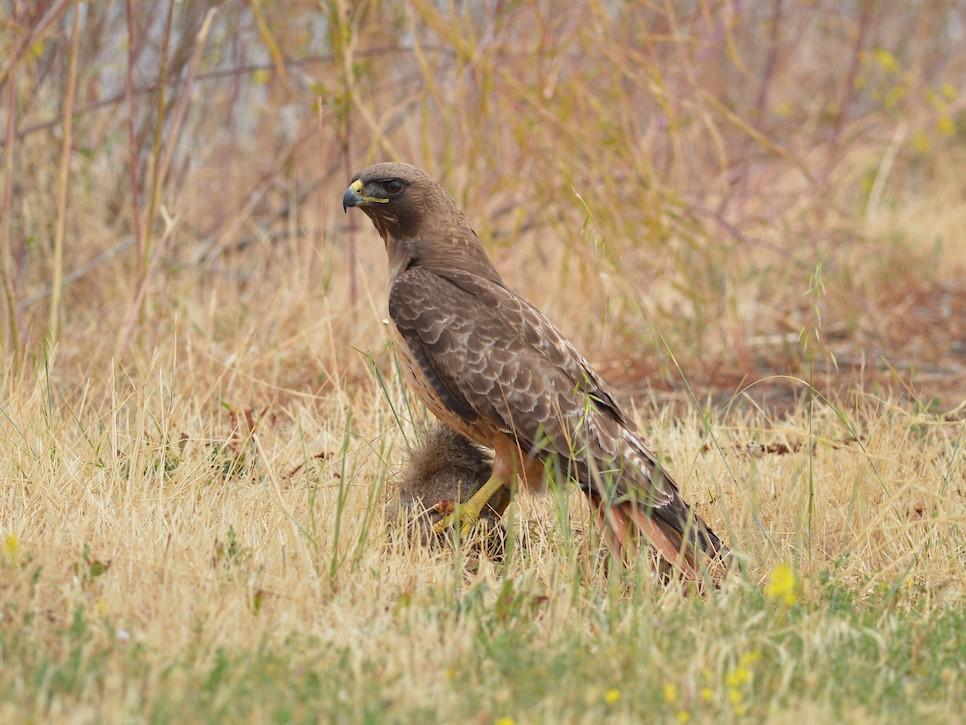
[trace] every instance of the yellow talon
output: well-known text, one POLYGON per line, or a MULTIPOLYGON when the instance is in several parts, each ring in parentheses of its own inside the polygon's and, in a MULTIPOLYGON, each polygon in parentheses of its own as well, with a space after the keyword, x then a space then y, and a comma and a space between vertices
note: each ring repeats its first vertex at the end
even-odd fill
POLYGON ((487 482, 466 501, 457 505, 455 511, 434 525, 433 530, 435 534, 442 534, 455 524, 460 523, 460 534, 462 539, 467 539, 487 503, 504 485, 504 481, 492 476, 487 482))

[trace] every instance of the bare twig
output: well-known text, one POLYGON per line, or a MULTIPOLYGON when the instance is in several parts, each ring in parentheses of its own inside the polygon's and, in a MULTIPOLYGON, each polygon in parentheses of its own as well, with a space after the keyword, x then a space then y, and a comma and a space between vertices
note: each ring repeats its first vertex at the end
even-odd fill
POLYGON ((128 62, 125 80, 125 93, 128 110, 128 133, 132 212, 132 224, 135 243, 136 257, 136 269, 142 269, 143 243, 143 236, 141 220, 139 166, 139 157, 135 124, 136 109, 134 103, 134 87, 133 76, 137 55, 137 45, 136 27, 133 4, 133 0, 126 0, 127 29, 128 33, 128 62))
POLYGON ((151 186, 148 211, 145 221, 145 229, 143 249, 142 268, 138 270, 139 280, 136 293, 143 302, 142 288, 151 266, 150 261, 153 226, 160 195, 160 169, 162 136, 165 117, 165 97, 164 90, 166 78, 169 48, 174 6, 174 0, 169 1, 162 42, 158 82, 158 98, 151 158, 151 186))
POLYGON ((77 81, 77 65, 79 44, 81 7, 78 5, 74 10, 67 89, 64 104, 64 130, 57 203, 57 223, 54 250, 53 277, 48 332, 51 345, 55 344, 58 336, 59 314, 63 268, 63 248, 66 229, 67 196, 70 171, 70 162, 72 138, 72 113, 77 81))
POLYGON ((907 135, 908 130, 906 124, 900 122, 889 145, 886 150, 880 163, 870 192, 865 212, 866 221, 873 219, 878 213, 885 187, 900 149, 907 135))
MULTIPOLYGON (((120 358, 123 354, 131 340, 134 327, 138 320, 138 313, 144 302, 148 286, 148 282, 161 257, 159 253, 148 259, 148 267, 135 292, 135 297, 129 308, 123 324, 119 327, 115 347, 115 357, 120 358)), ((159 246, 163 246, 174 229, 174 223, 166 221, 167 225, 161 237, 159 246)))
MULTIPOLYGON (((342 66, 343 95, 342 154, 346 179, 352 176, 351 142, 352 130, 351 120, 354 90, 353 57, 353 48, 351 30, 349 26, 348 11, 344 0, 337 0, 332 6, 330 14, 330 23, 334 22, 336 29, 337 46, 342 66)), ((349 223, 348 249, 350 308, 352 314, 355 314, 358 291, 357 269, 356 222, 354 214, 349 223)))
POLYGON ((71 0, 60 0, 50 8, 49 8, 42 18, 32 27, 30 31, 23 39, 0 74, 0 89, 6 83, 13 69, 32 46, 43 39, 47 32, 66 10, 71 0))
POLYGON ((159 174, 160 185, 164 185, 177 143, 190 100, 193 81, 203 49, 216 9, 212 8, 208 12, 196 37, 195 49, 188 67, 185 84, 172 115, 171 126, 159 174))
POLYGON ((272 59, 273 66, 276 72, 281 79, 286 88, 290 88, 290 83, 286 69, 285 59, 270 29, 262 11, 260 0, 250 0, 250 5, 256 24, 258 32, 272 59))
POLYGON ((14 180, 13 175, 13 165, 14 149, 12 141, 16 119, 16 100, 15 67, 10 72, 10 83, 8 87, 6 130, 7 150, 4 161, 4 176, 5 182, 3 202, 3 245, 0 249, 0 280, 2 284, 7 320, 7 332, 10 351, 16 367, 19 357, 20 339, 12 277, 12 205, 14 180))
POLYGON ((780 47, 780 28, 783 16, 783 0, 773 0, 773 5, 768 50, 761 83, 756 101, 756 124, 760 129, 763 123, 771 84, 777 64, 780 47))
MULTIPOLYGON (((248 63, 197 74, 194 83, 238 77, 260 70, 272 70, 275 66, 270 63, 248 63)), ((76 108, 74 114, 74 118, 96 111, 114 106, 126 100, 126 92, 121 92, 76 108)), ((412 53, 414 48, 406 46, 387 46, 378 48, 357 51, 354 55, 358 58, 374 58, 388 55, 412 53)), ((18 141, 29 135, 59 126, 62 122, 62 117, 59 116, 24 127, 16 132, 14 139, 18 141)), ((319 54, 285 61, 285 67, 296 67, 317 64, 331 63, 336 58, 331 54, 319 54)), ((155 94, 161 86, 156 80, 149 84, 133 90, 133 97, 155 94)), ((452 54, 446 49, 433 46, 420 46, 421 51, 425 50, 441 54, 452 54)), ((172 87, 181 85, 186 80, 180 77, 165 80, 165 86, 172 87)))
MULTIPOLYGON (((130 248, 135 244, 134 236, 127 236, 108 249, 97 254, 86 263, 64 275, 61 287, 63 289, 71 285, 116 256, 130 248)), ((20 300, 17 305, 17 311, 21 312, 52 295, 52 287, 48 286, 20 300)))
POLYGON ((847 75, 842 99, 839 105, 839 109, 836 119, 834 132, 831 145, 834 150, 839 142, 850 112, 855 90, 855 82, 861 63, 861 59, 865 41, 871 22, 875 2, 871 0, 863 0, 862 7, 857 34, 850 65, 847 75))

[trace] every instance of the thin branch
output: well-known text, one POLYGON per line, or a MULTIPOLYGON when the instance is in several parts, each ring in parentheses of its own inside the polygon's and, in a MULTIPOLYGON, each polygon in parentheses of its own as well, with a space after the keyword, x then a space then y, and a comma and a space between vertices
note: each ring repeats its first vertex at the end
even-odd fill
POLYGON ((190 100, 193 81, 203 49, 216 9, 212 8, 208 12, 196 37, 196 43, 194 52, 190 61, 184 86, 173 114, 164 156, 160 167, 159 178, 160 183, 163 188, 177 144, 182 126, 190 100))
POLYGON ((250 0, 250 6, 256 25, 259 35, 267 49, 272 59, 274 69, 281 79, 286 88, 290 89, 290 83, 288 75, 286 71, 286 65, 284 57, 270 29, 262 11, 260 0, 250 0))
POLYGON ((139 271, 143 282, 148 273, 154 220, 156 214, 160 192, 160 176, 161 147, 165 113, 165 97, 164 90, 166 79, 169 47, 175 0, 169 0, 168 8, 161 48, 159 75, 157 84, 159 88, 151 160, 151 187, 148 211, 145 221, 144 254, 142 261, 142 267, 139 271))
POLYGON ((781 37, 780 28, 783 17, 783 0, 774 0, 773 5, 768 50, 761 83, 756 101, 756 111, 755 116, 756 124, 760 129, 763 125, 771 83, 776 69, 779 54, 781 37))
POLYGON ((861 59, 866 37, 871 24, 874 2, 870 0, 864 0, 859 21, 859 25, 850 65, 847 75, 842 99, 839 105, 839 111, 836 119, 835 128, 832 140, 832 147, 837 146, 849 115, 855 92, 855 81, 861 65, 861 59))
POLYGON ((70 4, 70 0, 62 0, 51 7, 43 17, 35 24, 24 38, 6 65, 0 73, 0 90, 5 85, 13 69, 27 52, 38 42, 42 40, 46 33, 65 11, 70 4))
MULTIPOLYGON (((271 70, 276 67, 271 63, 249 63, 197 74, 193 81, 198 82, 234 78, 261 70, 271 70)), ((126 100, 126 92, 121 92, 77 108, 73 116, 77 117, 115 105, 126 100)), ((414 48, 406 46, 389 46, 356 52, 355 58, 370 58, 396 54, 413 53, 414 48)), ((26 136, 53 128, 61 124, 63 119, 59 116, 26 127, 16 132, 15 138, 18 142, 26 136)), ((333 62, 336 58, 331 54, 321 54, 285 61, 286 68, 333 62)), ((148 85, 132 90, 135 97, 157 93, 161 86, 157 80, 148 85)), ((430 46, 420 46, 420 50, 425 50, 441 54, 453 54, 449 49, 430 46)), ((186 80, 179 77, 165 80, 165 84, 170 87, 179 86, 186 80)))
POLYGON ((4 161, 4 173, 5 183, 3 203, 3 245, 0 249, 0 274, 7 317, 8 341, 15 368, 18 364, 20 347, 20 338, 14 291, 12 281, 12 204, 14 180, 13 173, 13 164, 14 152, 13 139, 16 116, 16 97, 15 68, 11 68, 9 77, 6 131, 7 151, 4 161))
MULTIPOLYGON (((134 236, 127 236, 108 249, 97 254, 87 262, 64 276, 61 288, 66 288, 73 284, 118 255, 124 252, 135 244, 134 236)), ((17 311, 21 312, 52 295, 52 287, 48 286, 24 298, 17 304, 17 311)))
MULTIPOLYGON (((342 65, 343 98, 342 151, 345 177, 349 178, 352 174, 351 141, 352 135, 352 112, 354 91, 353 56, 353 39, 345 0, 338 0, 331 5, 330 23, 335 22, 335 35, 338 43, 336 47, 342 65)), ((357 266, 356 219, 352 218, 349 223, 348 244, 349 285, 350 308, 351 314, 355 315, 358 291, 357 266)))
POLYGON ((70 170, 70 160, 72 141, 72 114, 77 82, 77 65, 79 44, 81 7, 79 4, 74 10, 68 78, 68 83, 64 105, 64 131, 57 202, 57 223, 54 250, 53 278, 48 333, 51 346, 55 344, 58 336, 59 316, 63 268, 63 249, 66 225, 67 200, 70 170))
POLYGON ((139 167, 139 157, 135 124, 136 110, 134 102, 134 90, 133 77, 137 54, 137 39, 133 0, 126 0, 127 29, 128 33, 128 62, 125 80, 125 93, 128 110, 128 134, 132 213, 132 224, 135 243, 136 257, 136 269, 142 269, 143 245, 143 237, 141 217, 139 167))

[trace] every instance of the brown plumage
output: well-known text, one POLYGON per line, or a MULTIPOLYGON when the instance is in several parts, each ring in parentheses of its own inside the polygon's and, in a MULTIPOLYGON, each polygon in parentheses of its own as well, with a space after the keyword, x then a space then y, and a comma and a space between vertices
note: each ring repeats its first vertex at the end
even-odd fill
MULTIPOLYGON (((490 452, 442 424, 437 424, 418 437, 407 457, 404 470, 398 485, 398 497, 387 507, 386 515, 388 523, 396 523, 401 519, 415 528, 423 538, 428 538, 433 526, 454 510, 455 506, 468 500, 490 477, 492 470, 492 457, 490 452)), ((492 526, 496 525, 510 501, 510 490, 506 488, 489 500, 480 518, 492 526)))
POLYGON ((592 366, 543 314, 507 287, 454 201, 433 178, 409 164, 386 163, 370 166, 355 177, 343 198, 343 207, 358 206, 368 215, 385 243, 389 264, 388 306, 393 336, 414 390, 438 419, 475 442, 495 451, 491 478, 454 518, 468 525, 481 512, 484 500, 518 475, 528 486, 539 485, 547 466, 559 479, 574 478, 591 500, 609 546, 626 558, 642 536, 686 575, 695 575, 701 563, 718 573, 727 551, 720 540, 679 496, 678 487, 643 440, 634 433, 632 424, 592 366))

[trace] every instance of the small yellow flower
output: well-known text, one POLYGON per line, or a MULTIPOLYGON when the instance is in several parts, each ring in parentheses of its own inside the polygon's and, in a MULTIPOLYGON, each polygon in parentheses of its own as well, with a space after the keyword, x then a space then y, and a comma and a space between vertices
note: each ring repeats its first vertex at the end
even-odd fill
POLYGON ((957 95, 955 87, 951 83, 947 82, 942 85, 940 90, 943 96, 946 100, 951 101, 955 99, 957 95))
POLYGON ((780 564, 773 569, 769 575, 765 591, 767 597, 782 601, 788 606, 794 605, 797 601, 797 595, 798 583, 797 578, 791 566, 787 564, 780 564))
POLYGON ((672 683, 668 683, 664 685, 663 694, 665 702, 669 704, 674 704, 678 698, 678 692, 676 686, 672 683))
POLYGON ((749 680, 750 676, 749 671, 744 667, 740 666, 727 674, 725 681, 727 686, 731 688, 738 688, 749 680))
POLYGON ((676 718, 678 722, 687 723, 690 719, 690 715, 686 710, 681 710, 676 713, 676 718))
POLYGON ((944 115, 937 120, 937 128, 941 135, 948 137, 956 134, 956 123, 950 116, 944 115))
POLYGON ((700 697, 703 701, 707 702, 711 702, 714 698, 714 694, 712 689, 708 687, 705 687, 700 690, 700 697))
POLYGON ((604 701, 609 705, 613 705, 617 703, 621 698, 621 694, 619 690, 614 688, 607 690, 604 694, 604 701))
POLYGON ((923 131, 919 130, 914 135, 912 139, 912 146, 915 151, 919 153, 924 154, 931 150, 931 143, 927 134, 923 131))
POLYGON ((908 89, 903 84, 896 84, 886 95, 884 99, 884 106, 888 109, 896 107, 899 103, 905 99, 908 93, 908 89))
POLYGON ((747 707, 744 703, 736 705, 734 708, 733 707, 735 715, 739 717, 744 716, 747 712, 747 707))
POLYGON ((743 699, 743 695, 741 691, 736 689, 729 689, 728 696, 729 701, 734 705, 737 705, 741 703, 743 699))
POLYGON ((20 544, 19 539, 14 533, 10 533, 5 537, 3 546, 4 550, 11 558, 15 558, 18 554, 20 549, 20 544))
POLYGON ((748 667, 760 661, 762 655, 759 650, 753 650, 755 651, 748 652, 742 655, 739 660, 739 664, 744 667, 748 667))
POLYGON ((897 71, 899 67, 898 59, 889 51, 885 49, 880 48, 873 51, 873 56, 880 66, 888 73, 893 73, 897 71))
POLYGON ((495 725, 515 725, 515 720, 510 717, 502 717, 495 720, 495 725))

